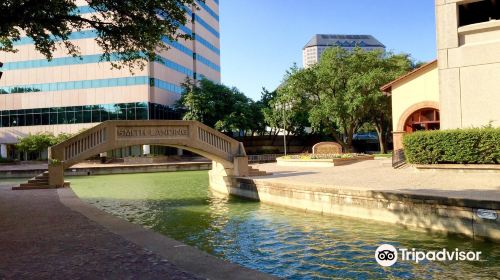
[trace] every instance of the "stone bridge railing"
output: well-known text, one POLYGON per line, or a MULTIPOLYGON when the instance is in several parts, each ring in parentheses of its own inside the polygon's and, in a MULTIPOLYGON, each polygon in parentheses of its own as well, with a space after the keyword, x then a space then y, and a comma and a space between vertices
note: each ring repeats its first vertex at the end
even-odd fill
POLYGON ((140 145, 160 145, 180 148, 194 152, 215 161, 214 166, 224 169, 222 173, 232 176, 246 176, 248 172, 248 161, 243 144, 215 130, 196 121, 153 120, 149 121, 106 121, 75 136, 59 144, 49 148, 49 157, 52 161, 48 176, 59 184, 63 181, 62 171, 73 165, 97 154, 124 147, 140 145), (58 173, 60 178, 54 178, 54 173, 58 173))

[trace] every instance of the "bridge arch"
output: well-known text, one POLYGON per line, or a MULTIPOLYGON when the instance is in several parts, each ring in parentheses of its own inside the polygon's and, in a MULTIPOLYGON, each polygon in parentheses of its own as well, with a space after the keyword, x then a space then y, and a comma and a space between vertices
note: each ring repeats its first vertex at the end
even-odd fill
POLYGON ((59 144, 49 148, 49 185, 54 186, 64 186, 64 170, 94 155, 120 148, 139 145, 153 145, 168 146, 187 150, 203 156, 213 161, 212 169, 209 173, 211 187, 225 192, 232 176, 248 176, 248 159, 243 144, 197 121, 155 120, 145 121, 107 121, 78 134, 59 144))

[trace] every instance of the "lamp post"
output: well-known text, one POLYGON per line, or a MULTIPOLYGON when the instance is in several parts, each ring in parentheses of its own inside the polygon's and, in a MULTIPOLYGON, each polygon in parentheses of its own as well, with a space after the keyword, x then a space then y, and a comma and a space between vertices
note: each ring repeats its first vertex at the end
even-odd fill
POLYGON ((285 157, 287 154, 287 150, 286 135, 286 114, 285 116, 286 111, 286 107, 283 103, 283 131, 284 147, 284 153, 285 157))

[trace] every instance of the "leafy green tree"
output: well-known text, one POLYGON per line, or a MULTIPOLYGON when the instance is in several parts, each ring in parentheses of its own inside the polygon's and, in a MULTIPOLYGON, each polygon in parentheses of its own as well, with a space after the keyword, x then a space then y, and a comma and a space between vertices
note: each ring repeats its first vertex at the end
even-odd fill
POLYGON ((312 104, 310 95, 304 94, 304 88, 308 88, 311 84, 309 79, 311 79, 310 72, 306 69, 300 69, 294 64, 286 73, 282 83, 271 98, 267 103, 267 107, 264 111, 264 114, 266 121, 270 127, 279 128, 284 128, 287 132, 287 134, 304 135, 306 131, 306 128, 310 126, 309 121, 309 111, 312 104))
POLYGON ((373 125, 378 135, 380 150, 381 153, 387 153, 387 142, 390 137, 392 118, 392 107, 390 97, 382 93, 379 89, 382 85, 386 84, 414 68, 414 66, 408 54, 395 55, 389 54, 378 61, 372 68, 373 73, 367 76, 369 77, 368 83, 364 85, 364 89, 366 90, 368 103, 365 117, 366 121, 373 125))
POLYGON ((259 127, 263 119, 259 105, 239 91, 237 88, 230 88, 224 85, 214 83, 206 79, 199 81, 194 81, 188 78, 183 84, 183 93, 176 104, 176 108, 183 113, 183 120, 196 120, 224 132, 243 132, 252 134, 263 129, 259 127))
POLYGON ((262 100, 262 99, 256 102, 250 100, 248 118, 251 120, 249 125, 250 135, 255 135, 253 134, 261 135, 265 135, 266 131, 267 125, 264 114, 264 110, 266 106, 264 100, 262 100))
MULTIPOLYGON (((32 0, 7 0, 0 2, 0 51, 16 52, 14 43, 20 40, 23 34, 33 40, 36 49, 50 60, 54 51, 60 46, 64 47, 68 54, 75 56, 80 54, 78 47, 69 40, 71 32, 86 30, 95 30, 97 43, 103 51, 103 60, 110 61, 112 57, 116 57, 125 65, 131 67, 138 66, 142 68, 147 60, 158 59, 155 50, 168 48, 161 39, 175 40, 182 38, 189 38, 188 35, 177 32, 180 25, 186 24, 188 19, 184 8, 195 4, 195 0, 84 0, 93 13, 83 15, 78 13, 78 8, 74 0, 52 0, 48 1, 32 0)), ((120 63, 111 63, 115 67, 120 67, 120 63)))
POLYGON ((274 104, 277 97, 277 90, 271 91, 266 90, 268 89, 263 88, 261 93, 261 97, 260 101, 262 105, 261 111, 264 118, 265 125, 269 127, 270 131, 269 130, 270 135, 275 136, 279 133, 279 126, 280 128, 279 122, 281 117, 277 114, 276 107, 274 104))
POLYGON ((63 142, 74 136, 73 134, 67 133, 61 133, 55 137, 54 140, 53 145, 55 145, 63 142))
POLYGON ((378 51, 365 51, 359 48, 349 51, 337 47, 327 49, 323 54, 319 63, 307 69, 292 68, 285 77, 285 81, 278 91, 278 102, 292 105, 293 116, 299 118, 295 121, 300 121, 305 117, 310 124, 314 131, 331 134, 343 147, 347 151, 352 151, 353 134, 366 122, 373 124, 379 134, 382 152, 385 152, 387 134, 390 129, 390 99, 381 93, 379 88, 411 68, 412 63, 407 55, 395 55, 378 51))
POLYGON ((50 147, 60 143, 68 139, 74 135, 62 133, 55 137, 52 133, 44 132, 46 133, 29 134, 28 136, 18 139, 18 143, 16 145, 16 149, 22 152, 31 153, 38 153, 39 159, 42 151, 47 149, 50 147))

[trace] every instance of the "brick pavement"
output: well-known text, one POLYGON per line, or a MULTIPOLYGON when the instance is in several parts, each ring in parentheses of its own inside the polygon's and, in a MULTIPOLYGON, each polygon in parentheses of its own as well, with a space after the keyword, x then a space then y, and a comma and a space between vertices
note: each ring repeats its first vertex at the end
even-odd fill
POLYGON ((182 271, 156 254, 146 250, 105 229, 81 214, 71 210, 61 203, 56 190, 14 191, 10 190, 10 186, 0 185, 0 279, 158 279, 200 279, 192 274, 182 271))

